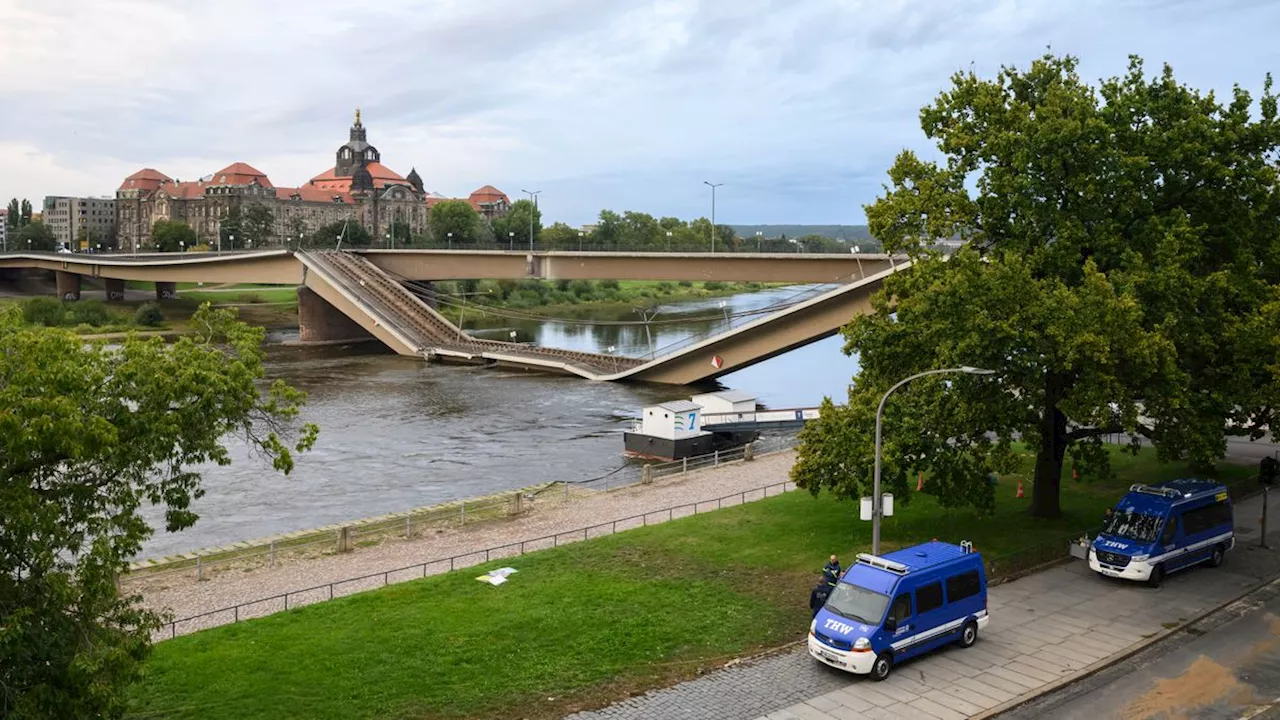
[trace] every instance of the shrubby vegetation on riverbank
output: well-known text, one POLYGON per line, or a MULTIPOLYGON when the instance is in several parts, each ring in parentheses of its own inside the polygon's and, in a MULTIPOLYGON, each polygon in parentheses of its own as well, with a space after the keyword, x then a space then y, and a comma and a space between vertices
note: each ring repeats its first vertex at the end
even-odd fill
POLYGON ((127 306, 114 307, 97 300, 83 300, 67 302, 51 297, 33 297, 15 303, 20 311, 21 321, 25 326, 67 328, 81 334, 120 332, 136 329, 151 330, 161 328, 165 322, 165 316, 155 302, 144 303, 135 307, 127 306))
POLYGON ((465 300, 466 304, 529 310, 557 308, 587 304, 610 305, 652 305, 656 302, 724 296, 761 290, 769 286, 761 283, 727 283, 712 281, 703 283, 658 281, 576 280, 541 281, 537 280, 473 280, 438 282, 434 284, 435 292, 452 296, 440 309, 447 310, 448 304, 465 300))

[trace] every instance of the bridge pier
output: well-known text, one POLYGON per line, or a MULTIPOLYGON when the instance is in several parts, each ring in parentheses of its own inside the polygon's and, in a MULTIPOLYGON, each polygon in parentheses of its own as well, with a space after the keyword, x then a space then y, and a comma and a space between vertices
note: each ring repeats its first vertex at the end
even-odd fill
POLYGON ((157 300, 168 300, 177 298, 176 282, 169 282, 155 281, 155 290, 157 300))
POLYGON ((302 286, 297 289, 298 299, 299 336, 300 342, 313 343, 329 343, 347 341, 373 339, 372 335, 308 287, 302 286))
POLYGON ((59 298, 63 300, 79 300, 81 296, 81 275, 75 273, 62 271, 56 271, 56 287, 59 298))
POLYGON ((106 301, 123 301, 125 298, 125 281, 121 279, 106 278, 105 281, 106 301))

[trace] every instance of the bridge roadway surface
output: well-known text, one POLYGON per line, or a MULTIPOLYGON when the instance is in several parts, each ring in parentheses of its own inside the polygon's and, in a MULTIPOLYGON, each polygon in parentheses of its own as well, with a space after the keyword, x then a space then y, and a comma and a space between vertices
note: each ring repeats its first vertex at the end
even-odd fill
POLYGON ((375 250, 356 252, 298 252, 272 250, 255 252, 122 255, 23 253, 0 255, 0 268, 35 268, 56 271, 60 293, 78 293, 81 277, 102 279, 122 290, 124 280, 153 281, 159 284, 179 281, 296 284, 315 294, 299 293, 300 332, 304 341, 337 342, 375 337, 397 353, 432 360, 498 365, 573 375, 596 381, 640 381, 683 385, 708 381, 835 334, 855 315, 871 311, 871 297, 889 274, 909 267, 911 262, 881 255, 541 252, 442 250, 375 250), (774 313, 648 359, 588 353, 478 339, 459 330, 403 286, 403 282, 460 278, 628 279, 823 283, 822 293, 798 299, 774 313))
MULTIPOLYGON (((1083 669, 1184 631, 1168 629, 1220 607, 1280 575, 1280 551, 1257 549, 1261 495, 1240 501, 1236 511, 1238 546, 1218 569, 1196 568, 1169 576, 1159 589, 1099 577, 1078 560, 989 589, 990 625, 973 648, 948 647, 902 664, 886 681, 878 683, 834 670, 810 658, 802 646, 759 660, 717 670, 698 679, 622 701, 602 709, 572 715, 570 720, 637 720, 657 718, 688 720, 951 720, 988 716, 1005 706, 1032 700, 1079 675, 1083 669)), ((1212 661, 1197 668, 1180 668, 1183 655, 1164 666, 1134 675, 1122 692, 1110 699, 1089 697, 1084 707, 1122 709, 1112 715, 1079 715, 1092 720, 1115 716, 1127 720, 1238 717, 1250 708, 1239 703, 1256 695, 1270 702, 1276 694, 1277 621, 1268 616, 1272 646, 1240 649, 1223 660, 1244 662, 1239 667, 1214 669, 1212 661), (1131 709, 1158 708, 1165 699, 1160 673, 1172 675, 1197 685, 1213 680, 1222 693, 1203 690, 1200 714, 1129 713, 1131 709), (1219 713, 1236 702, 1236 715, 1219 713)), ((1280 517, 1280 493, 1271 494, 1270 517, 1280 517)), ((1280 545, 1280 532, 1270 532, 1269 545, 1280 545)), ((1015 718, 1042 717, 1031 710, 1015 718)))

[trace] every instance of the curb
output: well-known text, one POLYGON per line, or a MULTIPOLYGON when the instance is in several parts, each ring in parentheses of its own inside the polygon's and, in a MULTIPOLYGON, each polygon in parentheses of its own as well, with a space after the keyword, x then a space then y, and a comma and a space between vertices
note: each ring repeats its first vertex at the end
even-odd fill
POLYGON ((1280 583, 1280 576, 1274 576, 1252 585, 1240 594, 1204 611, 1172 628, 1167 629, 1130 646, 1118 653, 1098 661, 1068 676, 1060 678, 983 712, 970 716, 968 720, 988 720, 1015 709, 1044 696, 1089 677, 1132 657, 1152 646, 1222 610, 1240 601, 1261 589, 1273 584, 1280 583))

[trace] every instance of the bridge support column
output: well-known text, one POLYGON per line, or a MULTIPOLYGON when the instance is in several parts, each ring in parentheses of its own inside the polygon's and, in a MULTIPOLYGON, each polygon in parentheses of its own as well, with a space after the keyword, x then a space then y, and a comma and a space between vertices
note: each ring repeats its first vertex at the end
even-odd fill
POLYGON ((56 271, 56 287, 59 298, 63 300, 79 300, 81 295, 81 277, 79 274, 62 271, 56 271))
POLYGON ((155 281, 155 290, 157 300, 168 300, 177 298, 176 282, 167 282, 155 281))
POLYGON ((122 279, 116 279, 106 278, 105 283, 106 299, 109 301, 123 301, 125 298, 125 281, 122 279))
POLYGON ((308 287, 303 286, 298 288, 299 338, 301 342, 324 343, 372 339, 372 335, 308 287))

